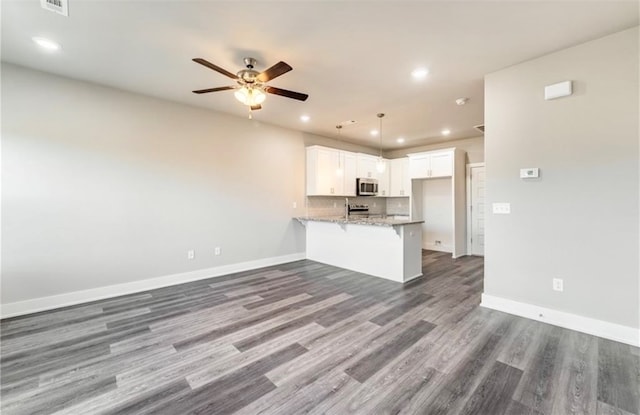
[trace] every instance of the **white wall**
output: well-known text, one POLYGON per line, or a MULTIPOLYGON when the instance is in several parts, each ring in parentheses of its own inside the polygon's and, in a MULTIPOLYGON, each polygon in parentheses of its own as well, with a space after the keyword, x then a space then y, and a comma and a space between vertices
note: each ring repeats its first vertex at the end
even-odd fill
MULTIPOLYGON (((2 303, 9 303, 237 263, 305 252, 304 231, 291 217, 304 214, 304 182, 305 144, 337 145, 336 141, 240 118, 56 76, 8 64, 2 64, 2 303), (187 260, 187 250, 195 250, 195 260, 187 260), (215 246, 222 247, 222 256, 213 256, 215 246)), ((357 151, 371 151, 358 146, 357 151)))
POLYGON ((639 225, 638 28, 634 28, 489 74, 485 80, 486 202, 511 202, 511 215, 486 215, 485 294, 633 328, 639 328, 639 225), (544 86, 566 80, 574 80, 574 95, 551 101, 544 101, 544 86), (542 170, 540 180, 519 180, 519 168, 538 167, 542 170), (553 277, 564 278, 564 293, 552 291, 553 277))
POLYGON ((449 148, 457 148, 466 152, 465 163, 477 163, 484 162, 485 158, 484 141, 484 137, 482 136, 456 140, 449 140, 444 142, 395 150, 389 150, 384 153, 385 157, 392 159, 406 156, 407 154, 449 148))

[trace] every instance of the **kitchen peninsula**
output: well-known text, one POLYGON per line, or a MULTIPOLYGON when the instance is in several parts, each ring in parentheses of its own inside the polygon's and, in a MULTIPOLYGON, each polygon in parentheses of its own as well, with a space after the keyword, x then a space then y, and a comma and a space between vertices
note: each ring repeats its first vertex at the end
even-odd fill
POLYGON ((393 217, 361 218, 345 215, 339 216, 296 217, 306 228, 306 255, 308 259, 402 283, 407 282, 422 275, 422 237, 421 224, 425 221, 393 217))

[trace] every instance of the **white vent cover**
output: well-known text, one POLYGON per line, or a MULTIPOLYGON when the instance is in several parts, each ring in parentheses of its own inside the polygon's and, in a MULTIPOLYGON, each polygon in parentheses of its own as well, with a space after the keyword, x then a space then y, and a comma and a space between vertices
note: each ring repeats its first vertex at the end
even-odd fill
POLYGON ((345 127, 353 125, 357 123, 357 121, 355 120, 346 120, 348 121, 343 121, 339 123, 340 126, 345 127))
POLYGON ((485 132, 485 128, 484 124, 480 124, 482 125, 478 125, 474 126, 475 129, 483 133, 485 132))
POLYGON ((68 16, 68 0, 40 0, 41 6, 44 10, 52 11, 65 16, 68 16))

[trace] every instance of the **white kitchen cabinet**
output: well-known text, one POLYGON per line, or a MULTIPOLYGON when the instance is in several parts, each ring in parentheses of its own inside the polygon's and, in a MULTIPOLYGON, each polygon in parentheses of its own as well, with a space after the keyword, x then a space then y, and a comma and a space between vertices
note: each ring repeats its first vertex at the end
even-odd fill
POLYGON ((357 165, 356 154, 335 149, 319 146, 311 146, 307 148, 306 173, 307 196, 356 196, 356 171, 357 165))
POLYGON ((342 159, 343 177, 343 196, 356 196, 357 186, 356 187, 357 169, 357 158, 355 153, 340 151, 342 159))
POLYGON ((366 154, 358 153, 357 156, 357 178, 377 178, 377 173, 376 166, 378 159, 378 157, 366 154))
POLYGON ((395 159, 389 160, 388 166, 389 174, 389 196, 394 197, 401 197, 410 196, 411 190, 411 180, 409 174, 409 158, 401 158, 399 159, 395 159))
POLYGON ((379 173, 381 172, 376 172, 376 177, 378 181, 378 192, 377 197, 386 197, 390 196, 390 160, 384 159, 382 160, 386 163, 386 167, 383 173, 379 173))
POLYGON ((454 153, 451 149, 444 151, 439 151, 419 153, 409 154, 409 174, 411 179, 417 179, 443 177, 451 177, 453 174, 453 165, 454 153))

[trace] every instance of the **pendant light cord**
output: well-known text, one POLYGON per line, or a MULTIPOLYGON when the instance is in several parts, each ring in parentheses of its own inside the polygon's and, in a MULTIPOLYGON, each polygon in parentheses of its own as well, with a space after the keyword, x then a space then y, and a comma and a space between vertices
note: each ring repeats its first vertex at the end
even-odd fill
POLYGON ((382 118, 386 115, 383 113, 378 113, 377 116, 379 119, 379 158, 382 159, 382 118))

